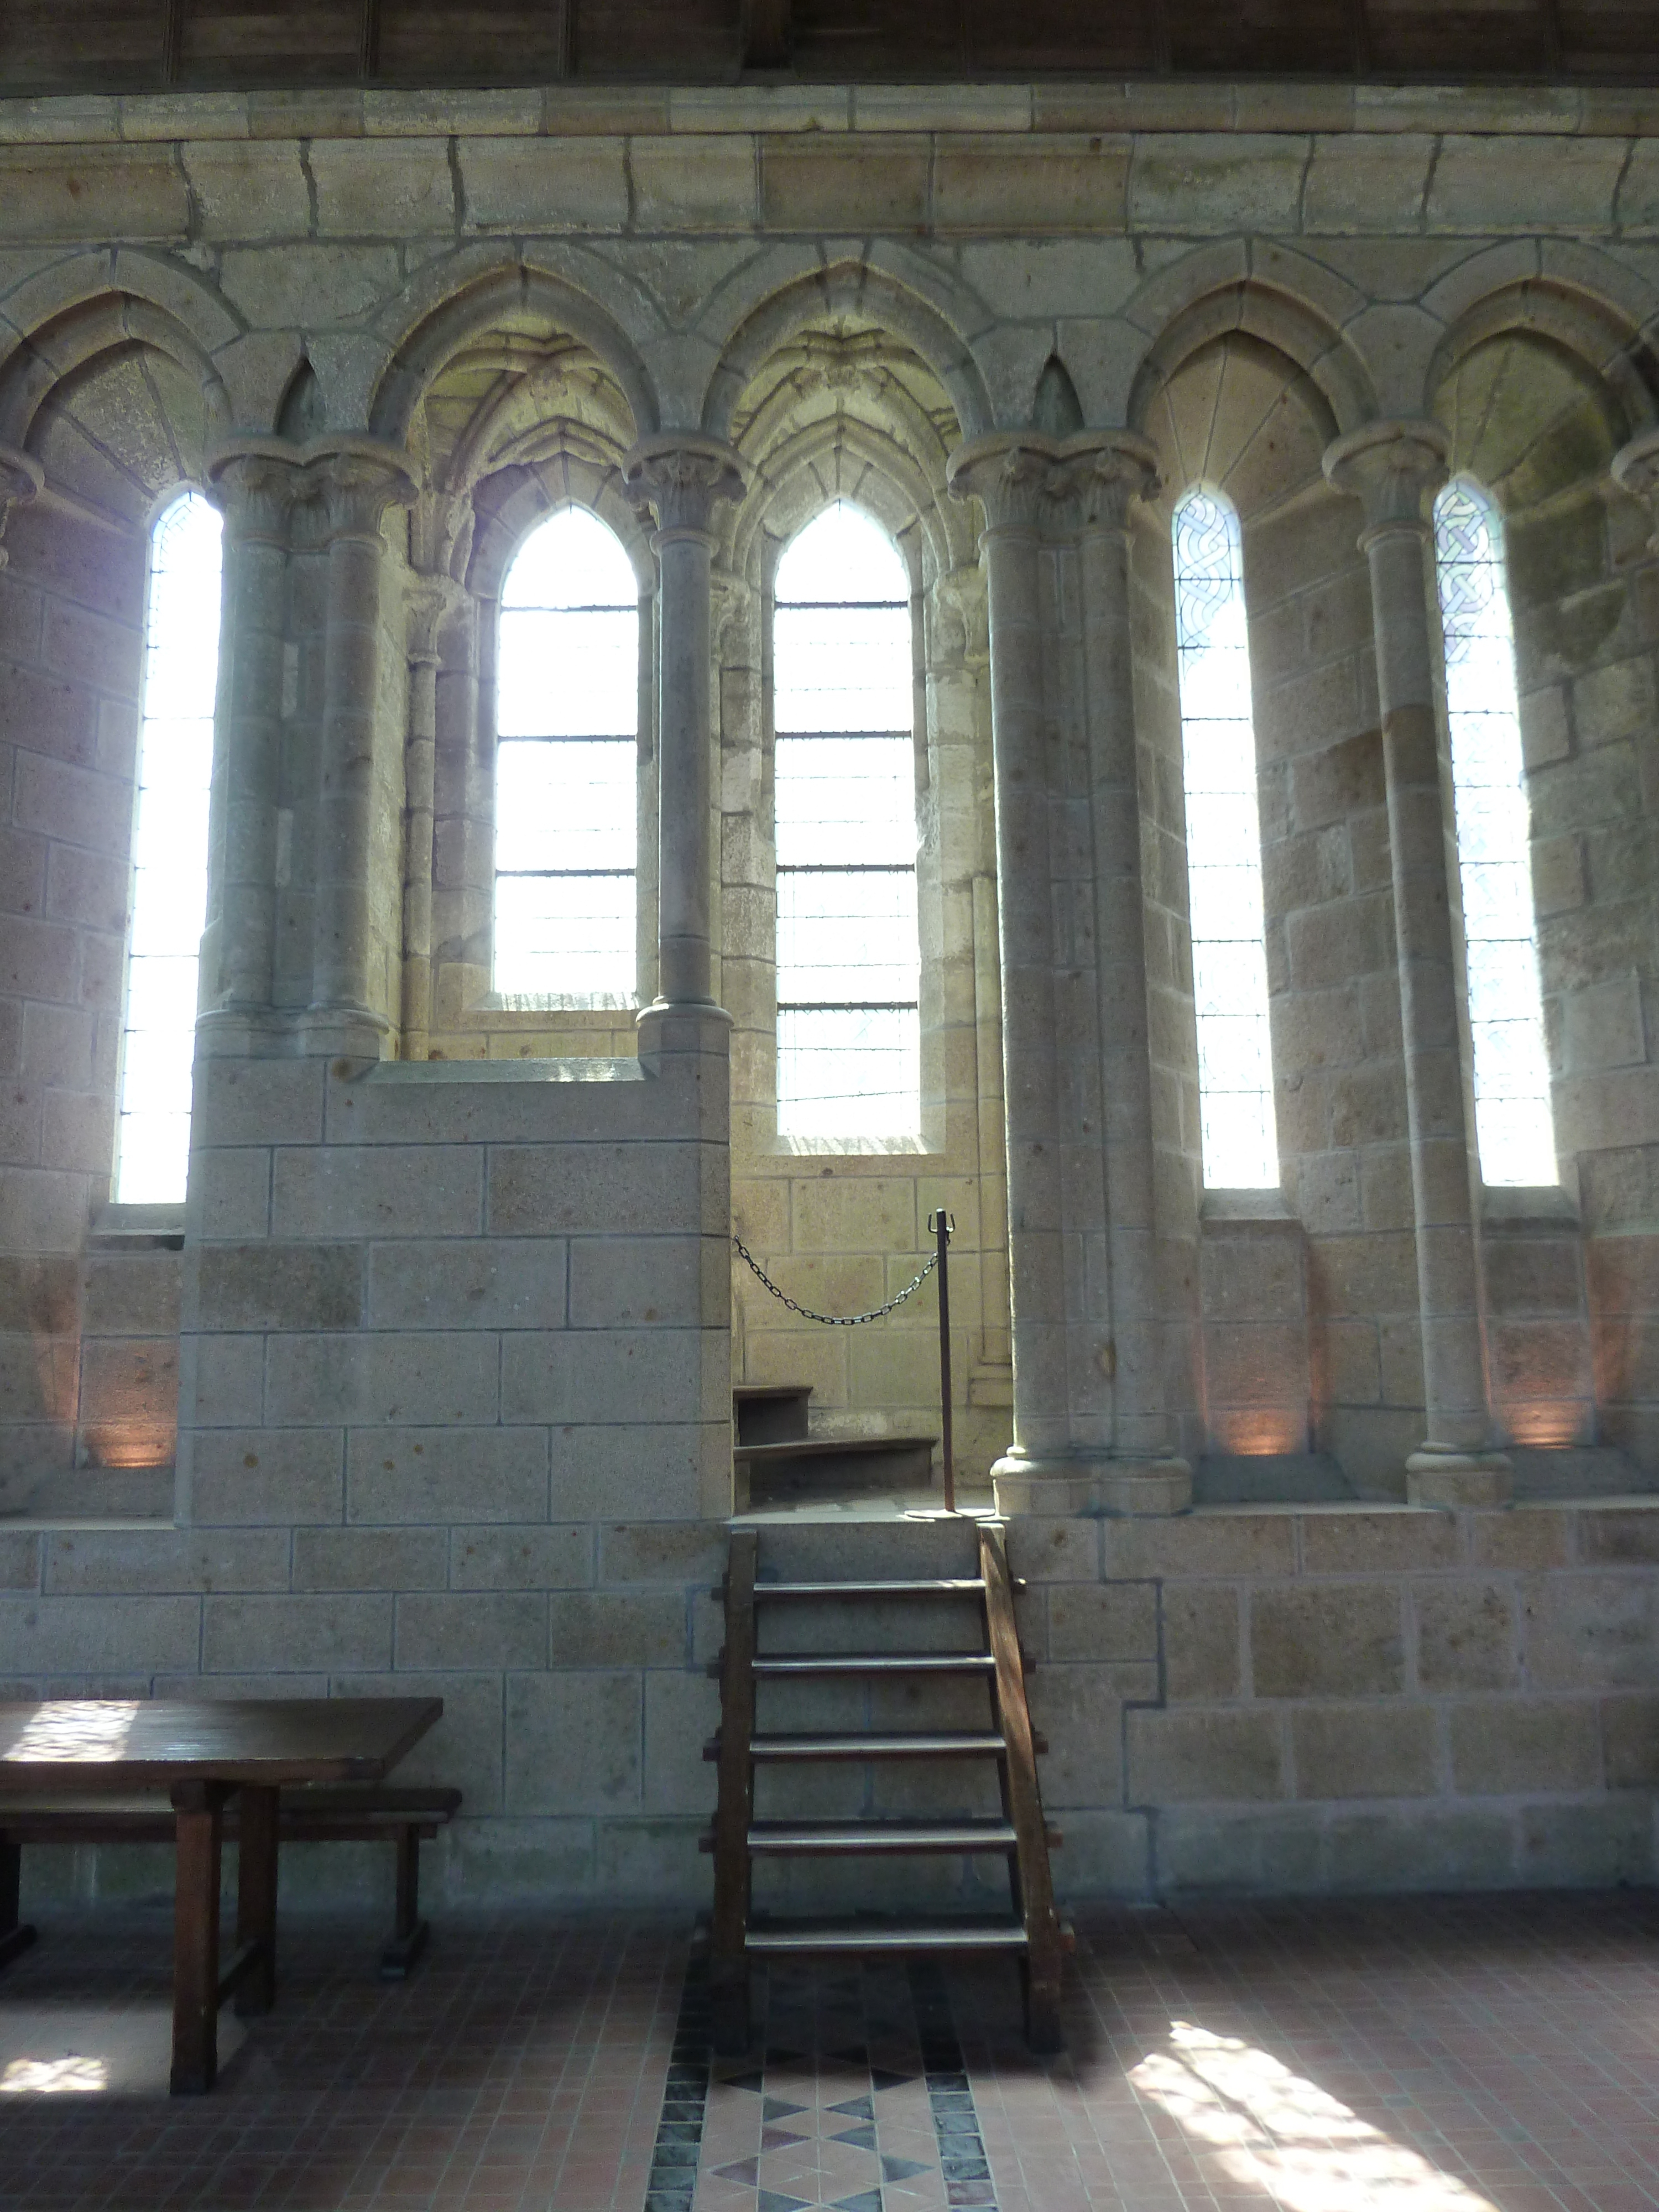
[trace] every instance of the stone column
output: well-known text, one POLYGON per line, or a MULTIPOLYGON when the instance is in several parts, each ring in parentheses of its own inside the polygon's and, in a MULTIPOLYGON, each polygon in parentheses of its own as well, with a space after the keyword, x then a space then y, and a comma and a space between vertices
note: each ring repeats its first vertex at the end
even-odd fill
MULTIPOLYGON (((1644 432, 1626 444, 1613 459, 1610 472, 1620 488, 1646 505, 1656 528, 1648 542, 1648 550, 1659 554, 1659 429, 1644 432)), ((3 468, 3 454, 0 454, 0 468, 3 468)))
MULTIPOLYGON (((40 464, 27 453, 0 443, 0 539, 3 538, 5 526, 12 506, 27 503, 38 495, 44 485, 44 471, 40 464)), ((0 543, 0 570, 7 565, 8 556, 3 544, 0 543)))
POLYGON ((1176 1510, 1191 1501, 1190 1468, 1175 1452, 1166 1401, 1154 1196, 1153 1129, 1130 601, 1130 514, 1134 501, 1155 495, 1158 483, 1153 448, 1131 432, 1073 437, 1065 446, 1064 473, 1078 506, 1094 873, 1096 962, 1113 1359, 1113 1452, 1125 1465, 1117 1483, 1139 1491, 1141 1510, 1176 1510))
POLYGON ((410 690, 405 769, 400 1056, 407 1060, 425 1060, 432 1026, 432 979, 437 684, 441 659, 438 635, 456 608, 461 588, 445 574, 418 577, 408 595, 410 690))
POLYGON ((386 1013, 370 1005, 371 881, 374 738, 379 694, 383 575, 386 550, 381 524, 389 506, 412 504, 417 491, 405 457, 374 441, 345 443, 313 463, 307 487, 323 506, 328 594, 313 906, 312 1013, 383 1033, 391 1026, 386 1013))
POLYGON ((744 489, 744 465, 738 454, 719 441, 672 432, 642 441, 623 462, 623 483, 637 504, 654 509, 659 526, 652 542, 659 562, 658 718, 659 969, 655 1008, 712 1008, 712 758, 711 730, 713 516, 717 501, 739 499, 744 489))
POLYGON ((1427 1437, 1406 1463, 1411 1502, 1435 1505, 1504 1504, 1511 1492, 1510 1462, 1492 1447, 1479 1301, 1478 1252, 1459 1028, 1447 847, 1433 686, 1431 584, 1424 499, 1447 479, 1448 439, 1431 422, 1379 422, 1338 440, 1324 455, 1325 475, 1334 488, 1361 500, 1366 521, 1358 542, 1369 562, 1383 746, 1407 1103, 1427 1437))
POLYGON ((1071 1504, 1070 1488, 1086 1473, 1071 1451, 1060 1117, 1055 1021, 1048 767, 1043 702, 1043 640, 1039 591, 1040 525, 1054 459, 1048 441, 1007 434, 976 440, 951 456, 948 483, 957 496, 978 496, 988 520, 981 544, 988 598, 1014 1393, 1012 1448, 992 1470, 999 1490, 1026 1505, 1044 1486, 1064 1487, 1071 1504))
POLYGON ((270 441, 247 441, 221 450, 207 466, 209 483, 224 516, 218 725, 216 732, 207 929, 204 939, 204 1011, 232 1019, 270 1007, 273 996, 277 809, 289 514, 299 477, 295 456, 270 441))

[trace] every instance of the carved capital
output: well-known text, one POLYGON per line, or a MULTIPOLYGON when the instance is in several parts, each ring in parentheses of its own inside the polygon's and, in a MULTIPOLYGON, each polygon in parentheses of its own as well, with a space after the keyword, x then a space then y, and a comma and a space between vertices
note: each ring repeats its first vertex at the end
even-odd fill
POLYGON ((1643 502, 1656 527, 1648 539, 1648 550, 1659 554, 1659 430, 1642 433, 1625 445, 1613 459, 1610 469, 1615 481, 1622 489, 1643 502))
POLYGON ((1323 456, 1324 473, 1334 489, 1360 499, 1366 520, 1359 542, 1363 550, 1381 534, 1406 531, 1424 538, 1429 526, 1423 512, 1425 497, 1435 492, 1448 480, 1449 441, 1445 431, 1431 421, 1395 421, 1373 422, 1333 442, 1323 456))
POLYGON ((665 433, 638 441, 623 459, 622 475, 624 489, 636 508, 651 510, 658 525, 659 543, 682 534, 709 538, 715 507, 720 501, 739 501, 747 489, 748 469, 740 454, 722 441, 689 433, 665 433))
POLYGON ((417 574, 410 581, 404 598, 408 625, 408 657, 412 663, 439 663, 441 659, 437 641, 444 624, 465 604, 465 588, 447 574, 417 574))
POLYGON ((978 497, 983 506, 989 529, 1036 529, 1042 523, 1058 444, 1040 433, 994 433, 959 446, 947 459, 946 476, 948 489, 957 498, 978 497))
POLYGON ((947 462, 947 483, 955 496, 980 498, 991 528, 1124 529, 1134 499, 1155 495, 1159 483, 1155 451, 1147 441, 1129 429, 1081 432, 1059 440, 1035 432, 994 434, 958 447, 947 462))
POLYGON ((939 579, 936 592, 940 648, 945 655, 959 659, 969 668, 987 666, 989 658, 988 603, 984 571, 980 567, 966 567, 951 571, 939 579))
POLYGON ((210 458, 206 469, 209 493, 223 513, 228 539, 233 543, 261 543, 286 546, 289 513, 301 483, 299 451, 276 440, 245 440, 224 446, 210 458))
MULTIPOLYGON (((0 443, 0 536, 2 539, 12 506, 27 504, 38 495, 44 484, 44 471, 40 463, 21 451, 0 443)), ((0 544, 0 570, 6 567, 8 556, 3 546, 0 544)))
POLYGON ((392 506, 413 506, 418 495, 418 484, 409 457, 395 447, 374 440, 347 440, 326 447, 314 443, 305 449, 306 466, 301 495, 321 505, 325 541, 329 544, 351 538, 378 542, 385 514, 392 506))

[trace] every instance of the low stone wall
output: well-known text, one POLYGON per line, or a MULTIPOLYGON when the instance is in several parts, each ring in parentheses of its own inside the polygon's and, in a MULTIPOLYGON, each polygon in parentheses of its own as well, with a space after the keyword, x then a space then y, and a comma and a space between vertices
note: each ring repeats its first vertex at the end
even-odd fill
MULTIPOLYGON (((1659 1501, 1457 1515, 1407 1508, 1204 1510, 1163 1522, 1018 1519, 1011 1530, 1036 1720, 1050 1744, 1041 1769, 1047 1809, 1066 1835, 1054 1869, 1062 1897, 1593 1885, 1653 1879, 1659 1766, 1659 1501)), ((481 1488, 470 1520, 444 1525, 32 1531, 0 1534, 0 1638, 32 1668, 4 1692, 441 1694, 447 1716, 405 1771, 465 1790, 465 1815, 429 1854, 429 1894, 452 1908, 510 1896, 558 1905, 625 1899, 705 1905, 710 1876, 696 1845, 715 1791, 701 1747, 718 1724, 719 1581, 727 1536, 719 1522, 534 1522, 481 1488)), ((762 1549, 804 1576, 964 1568, 967 1531, 848 1522, 775 1523, 762 1549)), ((167 1884, 163 1856, 35 1850, 25 1865, 34 1909, 167 1884)), ((297 1900, 341 1902, 390 1881, 374 1853, 313 1846, 289 1854, 284 1881, 297 1900)))

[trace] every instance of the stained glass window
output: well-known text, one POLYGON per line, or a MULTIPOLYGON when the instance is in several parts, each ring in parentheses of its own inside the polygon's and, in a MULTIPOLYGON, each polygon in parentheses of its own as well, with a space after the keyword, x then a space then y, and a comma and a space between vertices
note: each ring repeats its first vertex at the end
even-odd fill
POLYGON ((637 584, 626 553, 612 532, 587 510, 571 507, 547 520, 524 541, 503 581, 497 663, 494 987, 504 996, 631 1005, 636 987, 638 641, 637 584))
POLYGON ((1458 478, 1443 489, 1434 506, 1435 550, 1443 635, 1457 839, 1468 965, 1468 1000, 1473 1042, 1476 1131, 1482 1179, 1491 1185, 1546 1186, 1559 1181, 1543 1024, 1512 631, 1500 520, 1495 504, 1474 482, 1458 478))
POLYGON ((1232 505, 1214 493, 1194 488, 1176 507, 1173 532, 1188 859, 1196 1009, 1203 1179, 1207 1188, 1273 1188, 1279 1184, 1265 949, 1256 763, 1240 532, 1232 505))
POLYGON ((126 962, 114 1197, 123 1204, 174 1203, 185 1197, 200 941, 205 921, 208 866, 208 815, 217 671, 222 556, 222 517, 205 497, 186 491, 167 504, 150 537, 130 933, 126 962))
POLYGON ((838 501, 799 534, 780 561, 775 586, 774 691, 777 938, 778 1125, 781 1134, 814 1137, 915 1136, 920 1128, 919 964, 909 579, 892 543, 859 510, 838 501))

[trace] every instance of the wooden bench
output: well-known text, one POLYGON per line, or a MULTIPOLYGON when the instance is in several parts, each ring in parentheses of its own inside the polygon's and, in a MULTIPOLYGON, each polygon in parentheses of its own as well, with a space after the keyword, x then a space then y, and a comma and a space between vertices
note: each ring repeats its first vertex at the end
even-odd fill
MULTIPOLYGON (((396 1850, 396 1915, 392 1935, 381 1951, 380 1971, 384 1979, 405 1978, 425 1944, 429 1929, 418 1910, 419 1844, 434 1838, 460 1808, 462 1794, 458 1789, 300 1785, 281 1790, 277 1831, 280 1841, 392 1841, 396 1850)), ((26 1844, 173 1843, 176 1815, 166 1795, 79 1796, 57 1791, 25 1797, 0 1797, 0 1966, 34 1941, 35 1930, 20 1921, 21 1848, 26 1844)), ((232 1797, 224 1812, 225 1839, 238 1838, 237 1799, 232 1797)))

